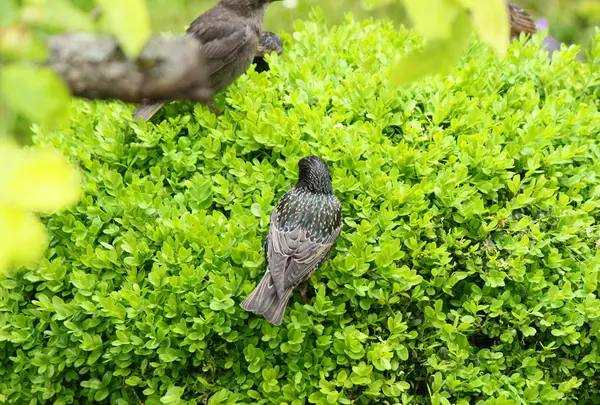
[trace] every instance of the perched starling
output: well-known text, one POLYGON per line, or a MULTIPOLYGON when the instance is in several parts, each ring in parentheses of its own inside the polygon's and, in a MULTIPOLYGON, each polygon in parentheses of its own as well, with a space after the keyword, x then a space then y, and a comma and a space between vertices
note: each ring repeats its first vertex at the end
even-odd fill
POLYGON ((533 20, 532 16, 524 10, 518 6, 513 4, 507 0, 507 4, 510 18, 510 35, 512 39, 519 36, 521 32, 530 34, 534 34, 537 30, 536 24, 533 20))
MULTIPOLYGON (((223 90, 245 72, 252 62, 259 43, 259 38, 263 30, 264 15, 268 6, 271 2, 280 0, 223 0, 194 20, 186 31, 186 35, 191 35, 202 43, 212 90, 215 95, 223 90)), ((147 122, 165 103, 140 105, 132 112, 136 121, 140 116, 147 122)), ((221 115, 219 111, 208 101, 207 106, 217 115, 221 115)))
POLYGON ((309 156, 299 161, 299 178, 296 186, 284 194, 271 214, 269 233, 265 241, 265 255, 267 259, 267 269, 256 289, 240 304, 245 310, 263 315, 266 320, 275 325, 280 325, 288 302, 294 289, 301 283, 305 281, 325 262, 333 245, 340 235, 342 223, 342 214, 341 205, 333 191, 330 174, 327 166, 323 160, 315 156, 309 156))
POLYGON ((269 70, 269 64, 264 58, 265 55, 270 53, 275 52, 279 55, 281 55, 283 51, 283 46, 281 38, 275 34, 271 32, 266 31, 262 33, 260 38, 259 43, 253 62, 256 66, 255 70, 260 73, 269 70))

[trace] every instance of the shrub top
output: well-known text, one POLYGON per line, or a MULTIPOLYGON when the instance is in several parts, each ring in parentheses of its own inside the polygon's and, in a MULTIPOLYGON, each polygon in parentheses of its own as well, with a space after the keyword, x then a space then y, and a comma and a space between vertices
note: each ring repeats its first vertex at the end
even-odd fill
POLYGON ((0 399, 12 403, 211 404, 553 404, 600 403, 598 380, 593 377, 600 365, 597 243, 600 239, 600 158, 599 133, 600 35, 596 36, 595 61, 585 65, 575 60, 575 48, 563 49, 550 64, 538 37, 524 44, 516 41, 503 61, 475 39, 460 66, 447 75, 428 79, 405 89, 386 84, 386 69, 397 53, 420 46, 420 38, 388 21, 355 21, 348 16, 344 25, 328 27, 318 15, 285 37, 285 55, 272 57, 271 72, 242 76, 217 103, 226 113, 217 119, 202 105, 170 103, 155 124, 135 125, 125 104, 76 102, 70 129, 49 133, 38 129, 35 142, 58 147, 83 169, 85 196, 76 209, 45 218, 52 237, 46 260, 36 269, 12 274, 0 282, 0 399), (272 206, 297 179, 296 160, 312 153, 323 157, 331 167, 334 188, 343 205, 344 228, 328 262, 311 278, 311 304, 305 306, 296 293, 279 328, 239 307, 266 270, 262 247, 272 206))

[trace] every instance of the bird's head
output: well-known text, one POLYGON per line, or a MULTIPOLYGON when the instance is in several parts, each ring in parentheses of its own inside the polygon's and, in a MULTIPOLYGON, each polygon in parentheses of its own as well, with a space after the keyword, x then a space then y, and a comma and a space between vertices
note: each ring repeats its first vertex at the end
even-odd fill
POLYGON ((308 156, 298 161, 299 171, 299 179, 296 187, 308 189, 310 191, 316 193, 328 194, 333 193, 331 176, 328 168, 325 162, 320 158, 316 156, 308 156))
POLYGON ((282 40, 279 36, 272 32, 264 31, 261 35, 255 57, 264 57, 267 53, 275 52, 279 55, 281 55, 283 51, 283 47, 282 40))
POLYGON ((221 0, 222 4, 232 9, 240 11, 244 10, 247 11, 251 11, 263 9, 264 10, 270 3, 280 1, 282 0, 221 0))

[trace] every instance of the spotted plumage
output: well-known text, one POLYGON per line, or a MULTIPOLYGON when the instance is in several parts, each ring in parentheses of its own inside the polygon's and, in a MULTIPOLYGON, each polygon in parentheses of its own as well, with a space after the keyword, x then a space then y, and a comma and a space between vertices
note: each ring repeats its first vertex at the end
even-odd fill
POLYGON ((301 283, 305 281, 325 262, 333 245, 340 235, 342 223, 342 214, 341 205, 333 191, 329 170, 323 160, 315 156, 309 156, 299 161, 299 179, 295 187, 284 194, 272 212, 269 233, 265 241, 265 255, 268 267, 261 281, 255 289, 241 304, 245 310, 263 315, 266 320, 275 325, 281 324, 286 307, 294 289, 301 283))

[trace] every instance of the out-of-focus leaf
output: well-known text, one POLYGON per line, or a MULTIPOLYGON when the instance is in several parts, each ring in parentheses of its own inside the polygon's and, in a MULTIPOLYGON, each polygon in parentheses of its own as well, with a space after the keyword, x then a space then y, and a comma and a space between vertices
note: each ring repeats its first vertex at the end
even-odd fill
POLYGON ((403 0, 407 12, 415 30, 417 31, 427 39, 441 39, 450 37, 452 34, 452 25, 461 8, 449 0, 403 0))
POLYGON ((460 59, 466 46, 469 36, 472 31, 472 27, 470 19, 465 10, 460 12, 453 25, 451 37, 445 40, 433 40, 428 42, 421 51, 411 53, 401 58, 399 62, 391 68, 392 81, 396 84, 403 85, 413 82, 425 76, 449 71, 460 59))
POLYGON ((9 26, 17 21, 18 17, 18 8, 16 0, 0 0, 0 28, 4 27, 9 26))
POLYGON ((57 125, 66 118, 70 93, 63 81, 49 68, 36 67, 23 64, 13 63, 2 68, 2 74, 0 78, 0 93, 10 107, 32 121, 50 125, 57 125))
POLYGON ((0 157, 3 157, 8 164, 2 164, 3 171, 0 175, 0 204, 5 204, 11 206, 17 206, 21 209, 35 211, 55 211, 71 205, 79 200, 81 193, 81 180, 79 171, 72 167, 58 151, 50 149, 46 150, 29 149, 14 153, 9 153, 0 152, 0 157))
MULTIPOLYGON (((72 2, 67 0, 51 0, 28 6, 23 11, 23 17, 25 22, 41 25, 48 29, 58 31, 94 31, 95 24, 90 15, 82 10, 74 6, 72 2)), ((117 9, 116 4, 112 5, 117 9)))
POLYGON ((389 5, 397 2, 397 0, 364 0, 365 8, 368 9, 373 9, 378 7, 387 6, 389 5))
MULTIPOLYGON (((8 136, 12 131, 14 127, 15 121, 16 116, 15 115, 4 101, 4 100, 0 99, 0 140, 8 136)), ((0 77, 2 74, 2 70, 0 67, 0 77)))
POLYGON ((506 54, 509 45, 510 27, 510 23, 507 6, 505 0, 478 0, 471 9, 474 29, 482 39, 486 43, 502 56, 506 54))
POLYGON ((47 236, 46 231, 43 225, 35 215, 18 209, 0 205, 0 273, 5 270, 8 266, 25 266, 35 264, 42 256, 47 246, 47 236))
POLYGON ((151 34, 150 19, 145 0, 119 0, 118 5, 116 7, 113 0, 96 0, 96 4, 102 9, 102 20, 104 24, 104 29, 109 31, 116 36, 126 55, 130 58, 135 58, 144 47, 148 39, 151 34))
POLYGON ((15 26, 7 29, 0 32, 0 54, 8 60, 23 59, 34 61, 42 61, 48 59, 48 49, 46 43, 34 35, 32 31, 24 27, 15 26))

